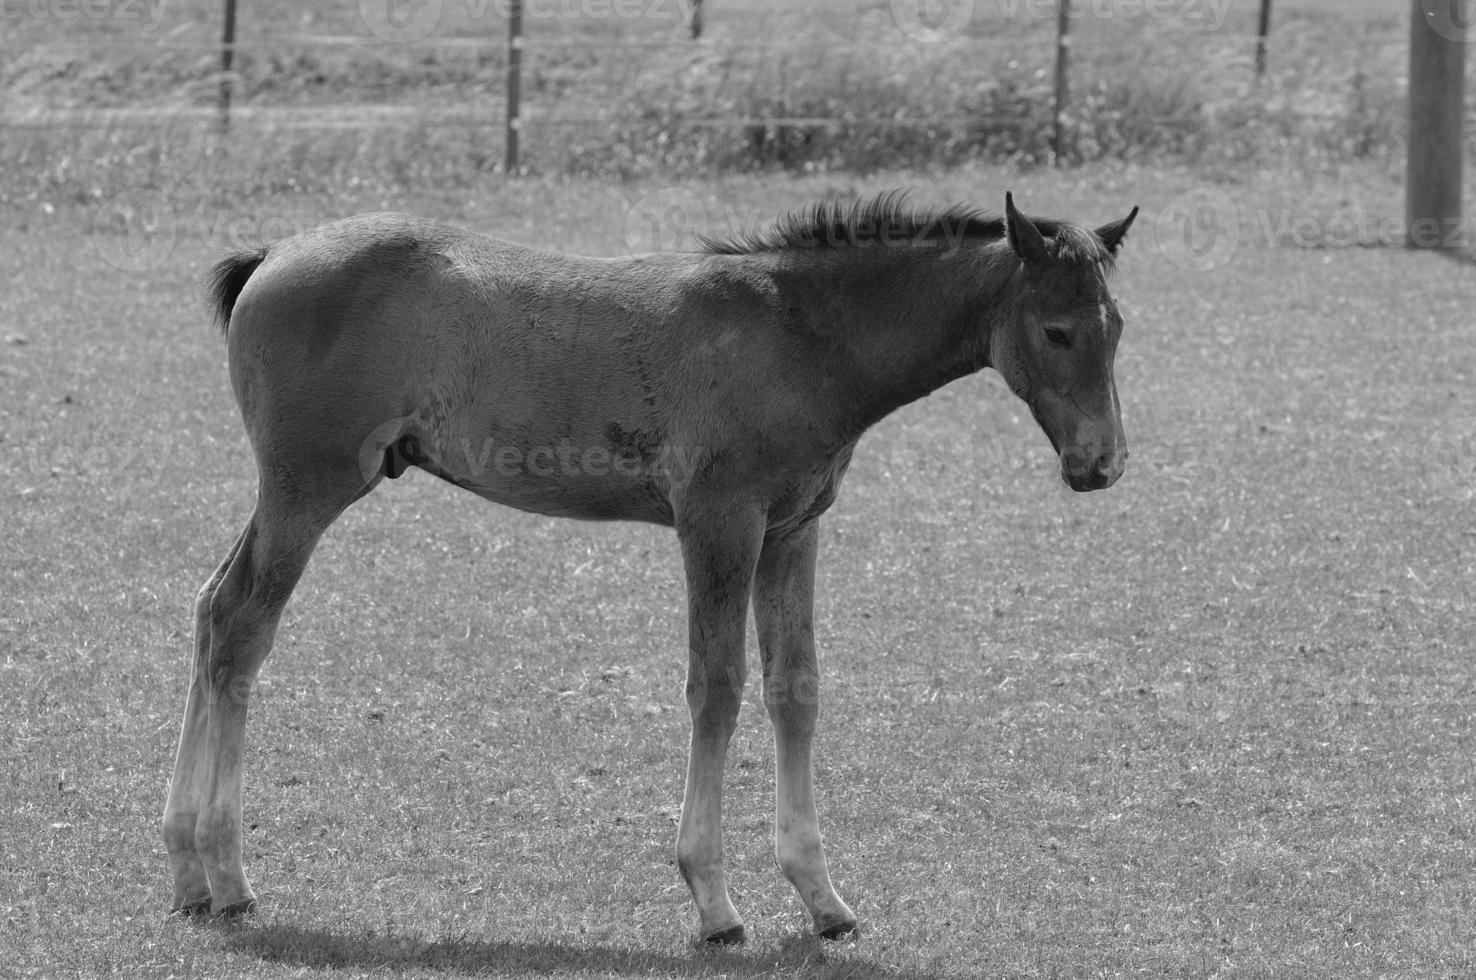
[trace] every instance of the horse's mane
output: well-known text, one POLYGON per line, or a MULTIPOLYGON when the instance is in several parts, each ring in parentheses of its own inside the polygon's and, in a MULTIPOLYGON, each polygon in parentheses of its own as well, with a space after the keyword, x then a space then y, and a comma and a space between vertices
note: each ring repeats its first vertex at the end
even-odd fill
MULTIPOLYGON (((1002 240, 1006 234, 1005 218, 960 203, 934 209, 912 205, 905 191, 896 190, 849 202, 829 199, 783 215, 768 230, 740 232, 730 237, 701 236, 699 249, 712 254, 743 255, 806 249, 925 244, 955 246, 964 242, 990 242, 1002 240)), ((1094 232, 1079 225, 1055 219, 1031 217, 1059 261, 1079 265, 1098 265, 1110 271, 1115 258, 1094 232)))

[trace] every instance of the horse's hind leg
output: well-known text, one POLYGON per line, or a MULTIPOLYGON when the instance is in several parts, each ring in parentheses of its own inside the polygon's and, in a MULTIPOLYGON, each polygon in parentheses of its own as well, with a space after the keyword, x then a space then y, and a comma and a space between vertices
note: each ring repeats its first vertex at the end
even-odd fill
POLYGON ((203 798, 205 769, 198 748, 203 747, 203 734, 206 717, 206 699, 201 692, 203 667, 210 650, 211 631, 209 611, 215 593, 246 537, 244 530, 236 539, 229 553, 200 591, 195 604, 194 649, 189 690, 163 824, 163 830, 174 886, 171 911, 189 914, 208 912, 210 905, 210 885, 194 843, 199 800, 203 798))
POLYGON ((254 513, 226 559, 203 588, 196 603, 195 658, 163 828, 174 879, 174 910, 226 914, 248 910, 256 900, 241 863, 241 772, 247 704, 256 675, 269 652, 282 611, 321 534, 363 487, 342 495, 312 496, 280 490, 284 482, 264 478, 254 513))

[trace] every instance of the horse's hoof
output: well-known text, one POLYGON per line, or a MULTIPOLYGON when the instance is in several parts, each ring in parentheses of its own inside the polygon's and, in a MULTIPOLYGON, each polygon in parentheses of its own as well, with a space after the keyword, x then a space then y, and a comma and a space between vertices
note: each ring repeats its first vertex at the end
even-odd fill
POLYGON ((844 920, 824 927, 817 927, 817 933, 822 939, 833 941, 859 939, 861 935, 859 924, 856 920, 844 920))
POLYGON ((703 937, 704 943, 715 946, 733 946, 743 944, 746 939, 744 925, 738 924, 703 937))
POLYGON ((209 915, 211 908, 211 901, 209 897, 198 900, 184 903, 169 910, 169 915, 182 918, 190 918, 209 915))
POLYGON ((211 918, 218 920, 228 920, 240 918, 256 911, 257 905, 255 898, 247 898, 222 907, 211 909, 211 918))

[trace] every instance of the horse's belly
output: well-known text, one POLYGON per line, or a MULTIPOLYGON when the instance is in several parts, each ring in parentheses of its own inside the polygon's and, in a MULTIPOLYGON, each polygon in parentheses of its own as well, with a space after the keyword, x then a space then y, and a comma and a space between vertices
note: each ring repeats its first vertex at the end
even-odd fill
POLYGON ((493 502, 541 515, 590 520, 634 520, 671 526, 673 513, 660 475, 645 459, 598 448, 582 450, 570 443, 554 446, 542 446, 524 450, 508 444, 473 460, 471 465, 461 465, 463 461, 441 460, 423 467, 448 481, 493 502))
POLYGON ((542 515, 587 520, 629 520, 672 526, 673 517, 670 505, 665 499, 652 493, 632 492, 626 488, 607 489, 561 486, 553 489, 516 485, 512 486, 466 487, 483 498, 521 510, 542 515))

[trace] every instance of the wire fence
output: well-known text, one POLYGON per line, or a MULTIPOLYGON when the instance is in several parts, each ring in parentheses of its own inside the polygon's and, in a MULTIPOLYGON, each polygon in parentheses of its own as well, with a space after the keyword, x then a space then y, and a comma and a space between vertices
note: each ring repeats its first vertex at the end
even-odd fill
MULTIPOLYGON (((47 43, 43 48, 58 57, 178 56, 192 61, 195 77, 191 104, 125 105, 7 105, 0 113, 0 128, 37 129, 172 126, 298 130, 370 129, 393 126, 463 127, 500 132, 506 172, 517 172, 530 129, 608 125, 621 96, 620 80, 607 78, 596 97, 570 95, 582 86, 603 84, 591 68, 614 50, 634 72, 664 58, 681 70, 684 56, 703 57, 732 71, 749 55, 758 72, 787 52, 797 58, 814 49, 864 59, 880 42, 808 35, 785 38, 706 35, 696 41, 684 30, 667 30, 659 36, 598 36, 597 32, 548 33, 539 19, 528 32, 523 0, 502 0, 500 7, 483 9, 481 36, 439 36, 408 21, 365 22, 367 33, 275 34, 245 39, 236 36, 234 0, 226 0, 220 43, 170 32, 158 37, 81 37, 47 43), (376 50, 423 61, 452 56, 474 61, 470 95, 446 92, 453 104, 439 105, 328 101, 274 106, 255 98, 243 103, 239 57, 280 58, 295 52, 365 53, 376 50), (528 71, 551 59, 560 65, 558 71, 528 71), (201 96, 214 89, 214 106, 201 96)), ((981 85, 993 81, 1002 57, 1015 71, 1047 71, 1054 97, 1052 152, 1058 159, 1066 155, 1075 61, 1083 50, 1067 3, 1055 4, 1052 31, 1036 30, 1029 37, 965 34, 942 19, 922 24, 898 15, 912 9, 899 0, 891 0, 885 45, 914 47, 921 60, 945 51, 956 60, 947 66, 955 82, 977 72, 981 85)), ((682 119, 685 127, 727 130, 847 127, 902 127, 908 123, 893 113, 865 109, 838 114, 785 112, 692 114, 682 119)), ((1262 76, 1282 43, 1300 43, 1295 34, 1283 38, 1270 34, 1269 0, 1262 0, 1260 20, 1246 31, 1186 32, 1180 42, 1214 47, 1216 64, 1235 66, 1248 80, 1262 76)), ((1394 34, 1356 39, 1360 49, 1401 47, 1404 39, 1394 34)), ((690 30, 691 0, 681 0, 683 15, 690 30)), ((944 120, 965 127, 971 119, 944 120)))

